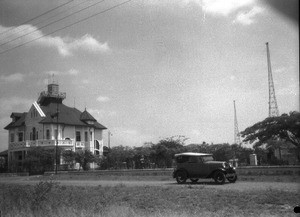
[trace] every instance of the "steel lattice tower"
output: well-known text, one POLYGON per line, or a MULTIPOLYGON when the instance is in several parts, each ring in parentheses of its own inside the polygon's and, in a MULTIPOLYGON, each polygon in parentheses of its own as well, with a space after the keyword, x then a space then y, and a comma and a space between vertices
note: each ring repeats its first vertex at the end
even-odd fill
POLYGON ((275 90, 273 81, 271 65, 270 54, 268 43, 268 42, 266 43, 267 55, 268 72, 268 76, 269 94, 269 117, 279 116, 279 112, 278 108, 275 94, 275 90))
POLYGON ((237 119, 236 110, 235 101, 233 101, 234 105, 234 144, 236 144, 240 145, 241 143, 240 135, 238 127, 238 123, 237 119))

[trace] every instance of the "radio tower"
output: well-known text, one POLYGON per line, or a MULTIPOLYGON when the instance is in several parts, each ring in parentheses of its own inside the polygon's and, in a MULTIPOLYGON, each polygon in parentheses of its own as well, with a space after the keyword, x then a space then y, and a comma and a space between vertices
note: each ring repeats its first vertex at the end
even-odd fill
POLYGON ((278 108, 275 94, 275 90, 272 75, 271 62, 270 58, 270 54, 269 50, 268 41, 266 44, 267 54, 268 72, 268 76, 269 94, 269 117, 279 116, 279 112, 278 108))
POLYGON ((233 101, 234 105, 234 144, 242 145, 241 144, 240 133, 239 134, 238 125, 236 111, 235 101, 233 101))

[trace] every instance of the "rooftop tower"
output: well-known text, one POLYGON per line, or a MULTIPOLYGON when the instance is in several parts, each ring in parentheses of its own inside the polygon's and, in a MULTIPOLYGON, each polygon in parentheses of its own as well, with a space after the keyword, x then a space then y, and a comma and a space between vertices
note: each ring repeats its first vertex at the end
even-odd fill
POLYGON ((42 91, 38 99, 38 104, 42 106, 46 106, 51 103, 57 103, 61 104, 62 102, 66 97, 66 93, 59 92, 59 85, 57 84, 53 81, 52 83, 48 84, 48 88, 47 91, 42 91))

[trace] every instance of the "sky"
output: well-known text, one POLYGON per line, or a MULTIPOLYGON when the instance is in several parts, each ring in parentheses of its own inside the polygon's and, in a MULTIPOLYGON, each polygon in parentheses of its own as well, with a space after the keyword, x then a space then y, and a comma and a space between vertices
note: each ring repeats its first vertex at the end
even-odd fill
POLYGON ((299 40, 298 7, 293 0, 288 1, 268 0, 263 1, 249 0, 114 0, 107 1, 93 0, 53 0, 49 1, 31 0, 0 0, 0 152, 8 148, 8 132, 3 128, 11 122, 11 112, 27 112, 41 91, 46 90, 48 82, 53 80, 59 83, 60 91, 66 93, 65 105, 76 108, 82 111, 86 108, 100 123, 108 128, 104 133, 104 143, 107 144, 108 131, 112 133, 110 146, 141 146, 147 142, 156 143, 160 140, 171 136, 182 135, 189 139, 185 143, 234 143, 234 113, 233 100, 235 100, 238 125, 240 131, 268 117, 268 74, 266 48, 265 42, 269 42, 273 78, 277 102, 280 114, 299 111, 299 40))

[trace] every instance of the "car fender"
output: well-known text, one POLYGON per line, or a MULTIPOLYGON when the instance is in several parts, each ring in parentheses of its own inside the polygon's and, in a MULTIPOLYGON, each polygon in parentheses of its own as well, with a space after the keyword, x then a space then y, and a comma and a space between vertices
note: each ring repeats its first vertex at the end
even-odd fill
POLYGON ((177 173, 180 171, 184 171, 187 175, 188 178, 189 176, 189 175, 187 171, 187 170, 180 168, 182 169, 179 169, 175 171, 174 172, 173 178, 174 177, 175 178, 177 173))
POLYGON ((218 168, 214 170, 213 170, 209 176, 207 177, 213 177, 216 172, 219 171, 224 173, 225 175, 227 173, 225 169, 223 168, 218 168))

